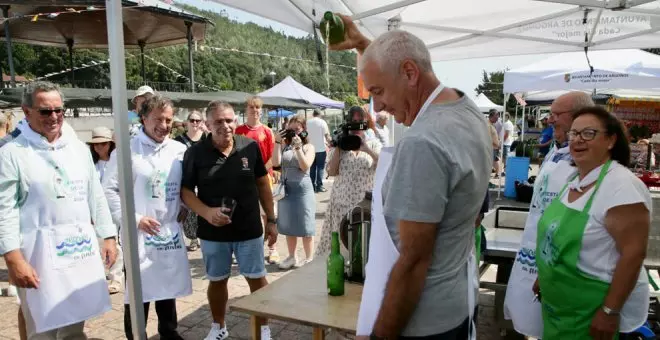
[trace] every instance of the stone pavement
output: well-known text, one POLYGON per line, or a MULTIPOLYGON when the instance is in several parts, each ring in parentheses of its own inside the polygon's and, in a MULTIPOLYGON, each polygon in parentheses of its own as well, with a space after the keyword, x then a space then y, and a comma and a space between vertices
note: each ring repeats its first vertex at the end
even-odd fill
MULTIPOLYGON (((211 325, 211 315, 206 299, 207 282, 200 250, 189 253, 194 294, 177 300, 177 306, 179 322, 179 332, 186 340, 201 340, 207 335, 211 325)), ((86 323, 86 332, 90 339, 125 339, 123 328, 123 293, 111 296, 113 310, 86 323)), ((495 325, 494 297, 492 292, 482 290, 479 297, 479 313, 478 340, 492 340, 499 339, 499 331, 495 325)), ((18 340, 17 317, 18 307, 14 298, 3 295, 0 299, 0 339, 18 340)), ((270 320, 272 338, 285 340, 312 339, 312 331, 310 327, 274 320, 270 320)), ((249 320, 246 314, 229 312, 226 320, 231 339, 249 339, 249 320)), ((230 302, 250 293, 246 282, 239 274, 235 265, 229 284, 229 292, 230 302)), ((326 208, 330 196, 327 192, 317 194, 317 236, 320 234, 326 208)), ((157 321, 154 308, 152 304, 148 319, 147 332, 149 339, 159 339, 157 332, 157 321)), ((268 265, 268 281, 272 282, 287 274, 287 271, 282 271, 273 265, 268 265)), ((4 260, 0 260, 0 285, 5 292, 8 274, 4 260)), ((278 241, 278 251, 283 259, 287 254, 285 238, 281 235, 278 241)), ((489 281, 494 281, 494 273, 491 268, 486 275, 489 281)), ((304 258, 301 243, 298 247, 298 258, 304 258)), ((331 183, 327 183, 327 187, 331 188, 331 183)))

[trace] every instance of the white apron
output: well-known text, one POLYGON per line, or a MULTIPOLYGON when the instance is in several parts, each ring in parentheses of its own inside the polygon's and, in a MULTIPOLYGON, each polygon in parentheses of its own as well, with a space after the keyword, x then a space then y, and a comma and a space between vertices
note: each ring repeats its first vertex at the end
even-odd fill
POLYGON ((76 160, 88 160, 76 153, 77 148, 70 146, 55 151, 49 150, 30 149, 30 164, 43 164, 21 170, 29 172, 26 177, 30 179, 27 198, 21 208, 21 216, 22 252, 26 260, 35 270, 40 280, 39 289, 25 289, 25 297, 30 315, 33 319, 36 333, 41 333, 81 322, 109 311, 111 306, 105 278, 104 267, 95 230, 91 224, 90 203, 88 198, 91 193, 92 167, 76 160))
MULTIPOLYGON (((181 206, 180 195, 180 185, 182 173, 182 154, 176 154, 167 149, 167 145, 158 146, 160 150, 145 156, 145 148, 141 133, 135 139, 137 154, 133 154, 134 189, 136 213, 158 220, 161 224, 159 234, 152 236, 138 229, 138 254, 142 284, 143 302, 172 299, 192 294, 192 285, 188 260, 181 225, 176 219, 181 206)), ((167 139, 164 143, 179 143, 167 139)), ((124 300, 128 304, 128 293, 124 300)))
MULTIPOLYGON (((359 313, 356 334, 360 336, 367 336, 371 334, 382 303, 390 273, 399 255, 398 251, 388 231, 383 212, 382 186, 392 160, 393 152, 393 147, 383 147, 380 152, 374 182, 374 188, 372 194, 372 220, 369 244, 368 262, 365 267, 366 274, 359 313)), ((468 290, 467 294, 469 321, 471 328, 470 340, 476 340, 476 329, 472 323, 475 304, 475 288, 472 284, 476 270, 474 250, 467 260, 468 271, 467 284, 468 290)), ((424 113, 430 104, 445 87, 440 84, 423 105, 418 116, 424 113)))
MULTIPOLYGON (((534 190, 528 216, 525 225, 521 242, 521 247, 516 257, 508 282, 503 311, 506 319, 511 319, 515 330, 519 333, 530 337, 541 338, 543 330, 543 323, 541 313, 541 305, 534 295, 532 288, 537 276, 537 271, 535 257, 537 229, 538 222, 545 209, 558 194, 567 182, 571 174, 575 172, 575 168, 567 166, 566 161, 553 162, 547 157, 534 184, 534 190), (565 164, 559 166, 560 162, 565 164)), ((551 157, 560 153, 569 153, 568 147, 547 154, 551 157)))

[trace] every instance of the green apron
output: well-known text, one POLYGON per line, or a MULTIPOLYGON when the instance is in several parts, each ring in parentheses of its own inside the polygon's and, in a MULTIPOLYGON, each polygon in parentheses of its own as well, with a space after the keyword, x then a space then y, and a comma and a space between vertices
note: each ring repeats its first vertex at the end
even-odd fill
MULTIPOLYGON (((536 248, 539 286, 541 292, 542 314, 544 327, 542 340, 554 340, 591 339, 589 332, 592 320, 598 310, 602 305, 611 284, 580 271, 577 267, 583 236, 589 217, 589 212, 594 198, 612 162, 608 161, 602 168, 592 194, 582 211, 571 209, 562 203, 561 199, 567 188, 566 184, 560 193, 546 209, 538 223, 537 244, 536 248)), ((614 339, 619 339, 617 334, 614 339)))

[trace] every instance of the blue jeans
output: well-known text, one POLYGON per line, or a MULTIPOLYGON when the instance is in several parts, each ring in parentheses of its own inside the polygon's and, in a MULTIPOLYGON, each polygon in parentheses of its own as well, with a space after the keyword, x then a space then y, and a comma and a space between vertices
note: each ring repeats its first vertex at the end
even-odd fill
POLYGON ((326 152, 325 151, 321 152, 316 152, 315 157, 310 169, 310 175, 315 192, 316 191, 323 187, 323 181, 324 171, 326 160, 326 152))
POLYGON ((232 242, 220 242, 201 240, 201 248, 207 276, 209 281, 221 281, 230 277, 232 264, 232 253, 234 254, 239 267, 239 273, 249 279, 255 279, 265 277, 267 273, 265 268, 264 259, 264 242, 263 236, 253 239, 244 241, 232 242))

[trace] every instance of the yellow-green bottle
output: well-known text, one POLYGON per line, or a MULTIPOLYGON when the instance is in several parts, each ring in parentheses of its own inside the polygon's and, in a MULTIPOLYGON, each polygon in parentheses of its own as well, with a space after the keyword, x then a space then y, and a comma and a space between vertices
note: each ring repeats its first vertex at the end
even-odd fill
POLYGON ((343 20, 339 16, 335 14, 330 11, 324 12, 324 14, 319 27, 322 36, 324 40, 331 45, 341 43, 344 39, 344 25, 343 20))

